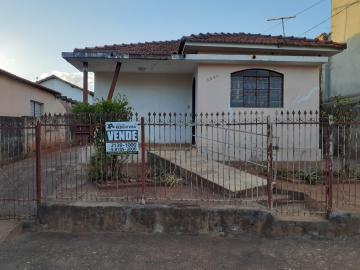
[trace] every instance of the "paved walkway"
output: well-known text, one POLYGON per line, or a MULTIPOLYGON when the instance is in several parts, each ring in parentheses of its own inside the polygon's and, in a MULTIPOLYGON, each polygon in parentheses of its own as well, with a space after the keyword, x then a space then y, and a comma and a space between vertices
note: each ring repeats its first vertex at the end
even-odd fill
POLYGON ((267 270, 298 270, 309 269, 313 270, 340 269, 344 270, 353 269, 359 269, 360 261, 359 253, 360 247, 360 238, 355 238, 344 240, 326 240, 288 239, 278 240, 262 238, 248 235, 233 239, 216 237, 162 234, 157 235, 108 233, 87 234, 40 233, 30 233, 19 236, 14 242, 0 244, 0 269, 13 270, 17 269, 58 270, 84 269, 89 270, 125 269, 158 270, 166 269, 173 270, 187 269, 208 270, 236 269, 267 270))
POLYGON ((210 158, 208 159, 197 150, 191 150, 187 151, 151 151, 150 153, 154 156, 170 162, 189 173, 197 175, 210 183, 219 186, 228 191, 233 192, 238 192, 264 186, 266 185, 266 179, 246 172, 217 161, 210 158))

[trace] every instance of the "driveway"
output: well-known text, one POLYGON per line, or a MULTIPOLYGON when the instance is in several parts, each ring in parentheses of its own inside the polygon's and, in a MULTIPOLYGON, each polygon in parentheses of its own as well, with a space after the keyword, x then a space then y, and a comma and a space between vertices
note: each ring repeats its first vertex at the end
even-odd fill
POLYGON ((175 270, 180 269, 280 269, 322 269, 359 269, 360 261, 360 238, 355 238, 344 240, 312 240, 301 238, 289 238, 280 240, 270 239, 247 235, 237 238, 232 238, 163 234, 154 235, 121 233, 89 233, 77 234, 55 233, 26 233, 9 243, 0 244, 0 269, 12 270, 17 269, 42 269, 46 270, 61 269, 154 269, 158 270, 165 269, 175 270))
MULTIPOLYGON (((24 217, 33 217, 36 213, 36 200, 35 161, 35 156, 30 157, 1 166, 0 167, 0 218, 15 217, 15 218, 24 217)), ((42 194, 43 198, 53 196, 62 190, 66 190, 85 182, 86 173, 82 161, 82 152, 84 148, 80 147, 72 147, 46 153, 44 152, 42 156, 42 194)))

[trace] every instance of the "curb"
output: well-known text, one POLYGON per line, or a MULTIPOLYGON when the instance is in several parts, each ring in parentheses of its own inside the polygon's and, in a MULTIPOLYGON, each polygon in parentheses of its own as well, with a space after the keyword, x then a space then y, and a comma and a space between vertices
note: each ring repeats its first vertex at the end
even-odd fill
POLYGON ((189 206, 184 205, 150 204, 131 204, 112 202, 101 203, 97 202, 71 202, 63 203, 56 202, 43 204, 39 208, 39 217, 38 224, 41 231, 82 232, 128 232, 153 233, 200 234, 210 234, 230 237, 246 233, 252 233, 268 237, 279 238, 293 236, 307 236, 313 238, 331 239, 337 237, 346 237, 360 234, 360 215, 336 212, 331 214, 328 219, 318 217, 301 219, 298 217, 286 218, 274 216, 269 211, 265 210, 228 205, 214 207, 193 205, 189 206))

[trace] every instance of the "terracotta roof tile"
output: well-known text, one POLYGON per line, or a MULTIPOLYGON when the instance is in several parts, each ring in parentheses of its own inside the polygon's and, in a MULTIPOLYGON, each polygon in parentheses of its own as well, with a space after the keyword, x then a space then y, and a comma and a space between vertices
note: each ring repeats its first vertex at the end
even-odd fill
POLYGON ((298 46, 311 47, 325 47, 339 49, 346 49, 346 44, 323 40, 315 39, 310 39, 298 37, 288 37, 243 33, 201 33, 199 34, 195 34, 181 38, 183 39, 168 41, 158 41, 129 44, 117 44, 98 47, 88 47, 81 49, 75 49, 74 53, 82 52, 87 53, 93 53, 110 52, 137 55, 157 55, 161 56, 174 54, 178 53, 180 47, 183 41, 192 42, 215 43, 231 43, 240 44, 263 45, 293 46, 298 47, 298 46))
POLYGON ((186 40, 190 42, 218 43, 229 43, 244 44, 267 45, 279 45, 294 46, 317 47, 331 47, 341 49, 345 49, 346 45, 342 43, 336 43, 332 41, 327 41, 316 39, 311 39, 289 36, 291 37, 275 36, 258 34, 240 33, 205 33, 207 34, 200 33, 200 34, 188 36, 186 40))
POLYGON ((178 50, 181 40, 174 40, 172 41, 166 41, 150 42, 130 44, 108 45, 101 47, 95 47, 80 49, 75 49, 74 52, 113 52, 127 54, 150 55, 170 55, 178 52, 178 50))

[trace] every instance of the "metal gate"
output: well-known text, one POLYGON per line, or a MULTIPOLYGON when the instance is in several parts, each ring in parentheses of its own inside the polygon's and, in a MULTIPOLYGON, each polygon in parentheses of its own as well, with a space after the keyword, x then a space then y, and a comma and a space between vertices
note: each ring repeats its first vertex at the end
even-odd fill
MULTIPOLYGON (((143 117, 133 113, 127 120, 137 121, 141 127, 140 153, 114 157, 106 155, 93 138, 104 131, 104 122, 97 116, 90 116, 92 123, 74 115, 62 116, 45 116, 40 119, 10 119, 0 118, 0 218, 31 218, 36 216, 37 203, 53 200, 125 201, 135 203, 165 202, 208 205, 231 204, 251 206, 269 210, 278 215, 327 215, 334 209, 343 210, 357 210, 360 204, 357 192, 360 181, 360 173, 358 152, 359 122, 354 120, 350 122, 335 122, 320 118, 318 113, 280 112, 271 118, 263 113, 216 113, 202 114, 150 113, 143 117)), ((112 121, 124 119, 120 116, 111 115, 112 121)))
POLYGON ((0 219, 19 218, 24 218, 35 217, 36 212, 35 162, 34 148, 35 146, 35 126, 29 121, 25 119, 6 117, 0 117, 0 136, 0 219))

